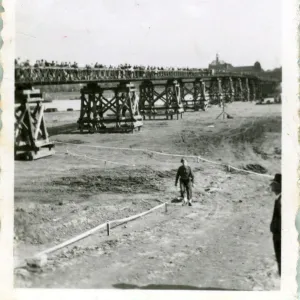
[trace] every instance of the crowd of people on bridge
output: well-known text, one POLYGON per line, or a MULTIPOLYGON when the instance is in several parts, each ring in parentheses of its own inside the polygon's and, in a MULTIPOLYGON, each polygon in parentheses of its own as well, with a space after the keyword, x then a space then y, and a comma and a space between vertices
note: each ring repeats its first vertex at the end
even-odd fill
POLYGON ((125 63, 126 64, 120 64, 116 66, 111 65, 107 65, 101 64, 97 62, 93 64, 87 64, 83 66, 79 66, 78 62, 68 62, 48 61, 43 59, 37 60, 33 63, 28 60, 22 60, 18 57, 15 61, 15 67, 26 68, 32 67, 37 68, 51 68, 49 67, 58 68, 69 68, 76 69, 80 68, 91 69, 117 70, 140 71, 152 71, 156 72, 161 71, 198 71, 202 72, 207 75, 211 74, 211 70, 207 69, 200 68, 178 67, 149 66, 137 65, 133 65, 125 63))
POLYGON ((16 80, 21 82, 34 81, 42 81, 59 82, 63 81, 67 82, 74 81, 87 81, 103 79, 118 79, 161 78, 168 78, 172 75, 177 76, 186 76, 194 77, 195 75, 200 76, 208 76, 213 74, 212 70, 206 69, 183 67, 171 67, 134 65, 126 63, 115 66, 111 65, 108 66, 97 62, 93 64, 80 65, 76 62, 67 62, 49 61, 42 59, 32 63, 28 60, 22 60, 18 57, 15 61, 15 74, 16 80), (44 69, 52 69, 56 72, 40 72, 44 69))
MULTIPOLYGON (((229 72, 225 70, 218 70, 206 68, 176 67, 135 65, 126 63, 115 66, 111 65, 105 65, 97 62, 93 64, 80 65, 76 62, 66 62, 50 61, 43 59, 37 60, 33 63, 28 60, 22 60, 18 58, 15 59, 16 79, 23 81, 27 78, 31 80, 36 80, 32 77, 40 77, 36 73, 42 74, 41 69, 47 69, 60 70, 59 81, 78 80, 76 81, 85 80, 101 79, 105 78, 107 79, 114 78, 112 79, 149 78, 168 78, 173 75, 177 76, 196 77, 202 77, 214 75, 223 75, 223 73, 234 75, 254 75, 244 72, 229 72)), ((50 80, 55 81, 55 76, 50 80)), ((51 78, 47 78, 45 80, 47 81, 51 78)))

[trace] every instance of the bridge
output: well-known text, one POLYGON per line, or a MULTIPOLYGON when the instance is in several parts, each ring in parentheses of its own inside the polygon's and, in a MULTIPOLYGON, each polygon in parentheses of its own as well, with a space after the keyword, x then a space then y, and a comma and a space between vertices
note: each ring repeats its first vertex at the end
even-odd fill
POLYGON ((180 119, 188 108, 194 111, 206 110, 208 103, 222 103, 236 101, 250 101, 261 99, 262 95, 270 91, 274 91, 279 83, 277 79, 245 73, 225 72, 213 73, 210 69, 194 70, 156 70, 101 68, 21 67, 16 66, 15 71, 15 100, 16 104, 15 115, 15 125, 16 151, 26 155, 30 152, 31 158, 38 158, 43 147, 51 150, 54 145, 49 140, 44 120, 43 95, 35 87, 50 85, 73 84, 82 84, 86 85, 81 89, 81 109, 78 121, 78 126, 81 133, 88 132, 126 131, 140 130, 146 117, 153 119, 160 117, 172 120, 174 116, 180 119))
POLYGON ((212 70, 204 69, 200 71, 192 70, 186 71, 188 70, 141 70, 119 69, 77 68, 42 67, 44 68, 32 67, 15 67, 15 82, 16 86, 45 85, 51 85, 85 83, 119 82, 124 81, 141 81, 146 79, 151 80, 176 79, 196 79, 194 78, 208 79, 216 77, 221 78, 227 77, 236 78, 243 78, 256 79, 265 82, 278 82, 275 78, 254 75, 250 73, 222 72, 213 75, 212 70))

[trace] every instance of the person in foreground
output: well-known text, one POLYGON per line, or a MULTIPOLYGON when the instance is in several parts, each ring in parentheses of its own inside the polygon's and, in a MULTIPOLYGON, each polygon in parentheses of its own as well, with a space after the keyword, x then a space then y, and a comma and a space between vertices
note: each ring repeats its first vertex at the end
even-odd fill
POLYGON ((194 183, 194 175, 189 165, 188 167, 187 160, 183 158, 181 160, 182 166, 179 167, 177 173, 175 182, 175 186, 177 186, 179 177, 180 177, 180 188, 181 196, 183 199, 183 205, 187 204, 187 202, 189 206, 192 206, 192 187, 194 183), (187 194, 187 197, 184 195, 187 194))
POLYGON ((274 249, 278 266, 278 272, 281 277, 281 189, 282 175, 280 174, 275 174, 275 176, 270 185, 272 190, 275 194, 277 196, 275 201, 273 215, 270 227, 270 229, 273 235, 273 241, 274 249))

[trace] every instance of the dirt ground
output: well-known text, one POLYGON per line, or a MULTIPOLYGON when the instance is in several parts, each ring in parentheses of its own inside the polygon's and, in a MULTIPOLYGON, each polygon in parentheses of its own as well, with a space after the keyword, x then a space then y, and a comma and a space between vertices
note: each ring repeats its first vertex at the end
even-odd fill
POLYGON ((252 103, 234 103, 227 106, 227 111, 234 119, 216 119, 220 111, 220 107, 212 107, 206 112, 186 112, 181 120, 168 120, 145 121, 141 131, 131 134, 80 134, 75 130, 79 112, 62 112, 46 114, 51 140, 70 144, 56 144, 56 155, 31 162, 17 161, 15 165, 15 264, 22 263, 24 259, 39 251, 55 245, 109 220, 130 216, 146 210, 166 201, 170 203, 167 213, 162 208, 144 217, 112 229, 109 238, 104 230, 54 253, 49 256, 47 266, 38 270, 17 269, 15 273, 15 287, 51 288, 198 289, 233 290, 279 290, 279 282, 269 226, 273 210, 274 198, 269 188, 270 178, 230 170, 222 166, 200 161, 195 158, 187 159, 195 172, 194 203, 192 207, 184 207, 173 201, 180 193, 174 185, 176 170, 180 164, 180 157, 164 156, 143 151, 97 148, 90 146, 100 146, 137 149, 147 149, 174 154, 193 155, 243 168, 255 165, 255 170, 272 175, 281 169, 281 105, 256 105, 252 103))

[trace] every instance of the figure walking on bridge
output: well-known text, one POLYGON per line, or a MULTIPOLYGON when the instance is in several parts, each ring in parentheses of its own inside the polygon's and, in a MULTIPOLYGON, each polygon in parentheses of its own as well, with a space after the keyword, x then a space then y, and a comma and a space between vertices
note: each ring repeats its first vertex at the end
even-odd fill
POLYGON ((186 159, 182 158, 181 160, 182 166, 179 167, 177 173, 175 182, 175 186, 177 186, 178 180, 180 176, 180 188, 181 196, 183 199, 183 205, 187 204, 187 202, 189 206, 192 206, 192 188, 194 184, 194 175, 192 170, 190 166, 188 166, 187 161, 186 159), (187 194, 187 197, 184 195, 187 194))

